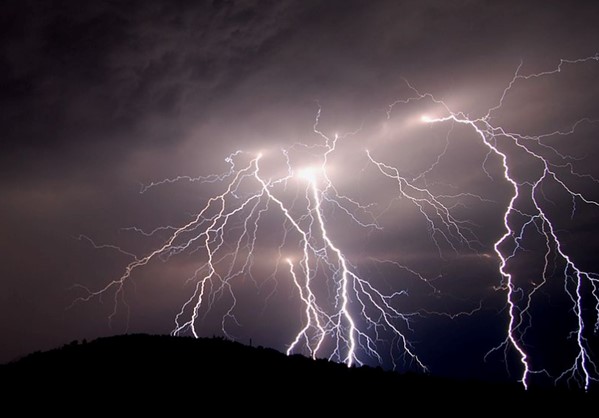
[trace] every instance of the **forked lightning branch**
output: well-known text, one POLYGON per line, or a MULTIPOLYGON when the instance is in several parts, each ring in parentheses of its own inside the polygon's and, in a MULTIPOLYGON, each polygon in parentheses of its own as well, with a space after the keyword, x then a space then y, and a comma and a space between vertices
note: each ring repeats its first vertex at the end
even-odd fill
MULTIPOLYGON (((281 239, 275 251, 277 257, 272 277, 292 284, 301 307, 301 319, 287 347, 287 353, 301 352, 316 358, 327 358, 353 366, 373 360, 382 362, 384 353, 391 353, 394 367, 408 363, 423 370, 428 367, 410 338, 415 316, 421 317, 422 313, 404 310, 402 302, 407 295, 405 291, 386 292, 377 288, 352 257, 330 227, 332 209, 351 223, 370 232, 374 240, 382 228, 369 209, 374 202, 365 202, 342 193, 330 173, 332 160, 342 142, 352 135, 329 135, 319 130, 320 109, 313 129, 320 142, 314 144, 295 144, 289 147, 257 153, 237 151, 226 159, 229 168, 225 173, 199 178, 182 177, 158 181, 144 188, 143 192, 179 181, 192 180, 219 186, 221 191, 212 197, 184 224, 163 226, 151 231, 137 230, 145 235, 168 232, 169 237, 152 251, 140 256, 125 252, 133 260, 125 266, 121 276, 96 289, 86 289, 83 301, 110 294, 114 299, 114 316, 126 297, 124 286, 140 268, 152 262, 186 252, 197 253, 201 262, 190 279, 194 288, 176 316, 173 334, 202 335, 202 320, 206 311, 218 304, 225 304, 221 331, 227 336, 230 323, 244 323, 236 315, 238 282, 250 274, 261 253, 256 249, 260 235, 269 233, 275 220, 281 239), (277 171, 264 168, 273 162, 284 168, 277 171), (297 156, 311 154, 309 165, 297 156)), ((520 67, 503 91, 498 93, 496 105, 480 116, 473 117, 451 108, 443 101, 408 84, 411 95, 388 106, 387 119, 400 118, 403 107, 413 103, 430 104, 434 111, 421 116, 419 124, 426 125, 466 126, 501 167, 501 181, 509 186, 510 198, 502 213, 502 230, 492 247, 497 264, 496 292, 501 292, 506 308, 496 319, 505 321, 505 338, 489 351, 517 358, 520 382, 527 388, 532 374, 544 374, 555 380, 588 388, 599 374, 588 339, 599 327, 599 275, 580 266, 563 244, 561 233, 546 206, 544 187, 549 183, 568 195, 572 213, 582 206, 599 211, 599 202, 585 190, 578 190, 576 179, 583 178, 598 183, 589 173, 578 172, 568 156, 547 144, 545 138, 562 136, 569 141, 581 123, 595 124, 597 115, 581 115, 567 129, 533 136, 510 131, 494 124, 495 114, 504 109, 507 96, 532 79, 556 77, 580 65, 599 65, 599 55, 575 60, 563 60, 555 67, 535 74, 522 74, 520 67), (570 336, 575 350, 567 368, 557 371, 537 366, 528 351, 527 332, 543 320, 534 316, 534 304, 549 282, 561 281, 561 289, 569 300, 569 309, 562 313, 574 319, 570 336), (520 277, 510 266, 528 255, 521 242, 531 234, 540 238, 544 269, 532 286, 521 286, 527 278, 520 277), (523 181, 513 174, 515 163, 524 160, 541 167, 532 177, 523 181), (554 265, 561 265, 559 275, 554 272, 554 265)), ((471 247, 477 240, 469 224, 455 214, 455 201, 476 195, 467 192, 451 195, 437 194, 387 161, 385 153, 376 150, 354 149, 378 175, 395 185, 395 194, 411 204, 425 220, 431 241, 438 247, 471 247)), ((395 264, 432 287, 433 283, 413 269, 394 260, 384 260, 395 264)), ((428 170, 435 170, 436 162, 428 170)))

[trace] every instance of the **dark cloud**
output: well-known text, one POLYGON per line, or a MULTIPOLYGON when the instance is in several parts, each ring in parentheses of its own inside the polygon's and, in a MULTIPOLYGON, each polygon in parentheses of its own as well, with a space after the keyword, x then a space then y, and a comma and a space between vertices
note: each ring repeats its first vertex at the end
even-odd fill
MULTIPOLYGON (((0 182, 3 192, 0 222, 2 335, 6 336, 0 360, 76 338, 121 331, 125 318, 119 317, 112 332, 105 322, 111 308, 93 302, 64 311, 78 294, 71 286, 79 282, 96 289, 119 273, 124 261, 119 255, 93 249, 77 236, 85 233, 100 242, 116 242, 141 253, 150 247, 120 230, 124 227, 178 224, 187 219, 213 189, 184 183, 138 195, 140 184, 181 175, 204 175, 226 169, 223 159, 236 149, 273 150, 300 141, 315 143, 322 140, 311 131, 319 105, 322 111, 319 128, 327 133, 363 130, 345 141, 331 163, 333 177, 341 191, 363 201, 377 201, 385 231, 378 237, 363 231, 338 227, 349 254, 367 271, 392 282, 396 277, 418 287, 413 276, 373 263, 371 258, 397 258, 435 277, 446 298, 430 306, 448 310, 476 307, 480 298, 487 298, 481 320, 423 323, 419 339, 450 346, 445 354, 419 346, 441 373, 468 374, 446 364, 449 354, 470 361, 465 370, 475 370, 484 351, 497 342, 503 324, 488 326, 484 318, 498 316, 501 300, 488 296, 497 279, 491 246, 502 229, 498 215, 509 196, 509 186, 500 181, 500 161, 491 159, 483 167, 487 150, 467 128, 455 127, 449 137, 447 126, 414 127, 414 119, 435 109, 430 101, 395 106, 392 119, 386 120, 387 105, 410 94, 405 80, 471 115, 480 115, 495 104, 521 61, 523 75, 553 67, 561 59, 595 55, 599 8, 591 2, 393 1, 362 2, 272 1, 5 1, 0 18, 0 182), (479 256, 466 249, 440 263, 419 212, 405 202, 392 200, 390 183, 379 179, 355 149, 371 148, 376 156, 414 177, 431 165, 444 148, 448 138, 451 146, 428 181, 440 193, 455 190, 481 194, 487 201, 471 199, 455 213, 474 220, 479 256), (357 167, 349 174, 334 171, 335 165, 357 167), (471 337, 452 340, 452 334, 471 337)), ((512 130, 531 134, 567 128, 581 117, 597 118, 598 71, 585 64, 557 79, 522 82, 506 97, 505 109, 495 115, 496 121, 512 130)), ((194 266, 184 260, 173 266, 154 266, 140 274, 138 290, 132 290, 131 330, 169 332, 179 304, 190 292, 184 283, 194 266)), ((577 129, 577 143, 554 137, 546 140, 560 152, 572 152, 582 173, 596 173, 596 125, 584 122, 577 129)), ((578 239, 593 242, 594 215, 581 207, 580 217, 559 226, 570 231, 569 248, 576 248, 578 239)), ((279 346, 288 342, 287 334, 254 327, 265 343, 279 346)), ((248 322, 255 325, 286 304, 274 299, 264 315, 248 322)), ((524 159, 513 168, 524 179, 534 170, 524 159)), ((262 303, 248 287, 247 313, 262 303)), ((592 266, 596 243, 578 255, 592 266)), ((287 313, 279 317, 273 329, 298 319, 287 313)), ((344 215, 331 210, 327 215, 341 225, 344 215)), ((594 183, 582 178, 574 184, 592 190, 594 183)), ((205 325, 212 333, 216 328, 214 318, 205 325)), ((268 272, 270 256, 266 256, 262 270, 268 272)), ((280 289, 288 298, 292 289, 280 289)), ((261 251, 269 255, 267 241, 261 251)))

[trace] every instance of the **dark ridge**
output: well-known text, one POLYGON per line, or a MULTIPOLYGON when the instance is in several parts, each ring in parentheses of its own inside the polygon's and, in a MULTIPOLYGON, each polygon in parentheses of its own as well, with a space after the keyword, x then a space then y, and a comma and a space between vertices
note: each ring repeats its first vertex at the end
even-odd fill
MULTIPOLYGON (((573 390, 530 390, 526 392, 518 384, 458 381, 417 374, 400 374, 369 367, 348 368, 344 365, 322 360, 313 360, 299 355, 287 356, 272 349, 247 346, 220 338, 195 338, 145 335, 127 335, 100 339, 90 342, 75 342, 47 352, 36 352, 15 362, 0 366, 0 387, 6 399, 33 398, 43 396, 91 397, 102 402, 130 402, 136 394, 164 401, 177 403, 189 401, 197 402, 228 401, 234 409, 241 399, 272 399, 277 403, 319 401, 328 400, 346 407, 370 402, 383 406, 420 405, 426 409, 453 408, 459 405, 484 405, 485 410, 494 409, 508 410, 525 405, 535 408, 567 405, 579 407, 594 400, 596 394, 573 390)), ((317 402, 309 408, 318 409, 317 402)))

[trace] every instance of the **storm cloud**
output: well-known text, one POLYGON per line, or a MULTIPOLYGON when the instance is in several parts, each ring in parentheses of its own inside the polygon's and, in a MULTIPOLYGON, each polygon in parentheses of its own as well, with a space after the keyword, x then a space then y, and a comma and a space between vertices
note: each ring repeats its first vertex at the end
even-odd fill
MULTIPOLYGON (((407 175, 416 175, 431 165, 446 146, 447 127, 410 128, 410 120, 434 108, 431 101, 393 107, 393 118, 387 118, 388 105, 413 93, 407 83, 470 115, 480 116, 495 105, 520 64, 522 75, 555 67, 561 58, 574 59, 597 53, 599 7, 591 2, 521 1, 291 1, 11 1, 4 2, 0 16, 0 152, 2 199, 0 210, 0 307, 1 362, 36 349, 48 348, 70 340, 123 332, 126 313, 120 312, 111 329, 106 318, 112 310, 110 299, 69 306, 79 294, 75 283, 97 289, 120 273, 126 259, 117 253, 92 247, 82 234, 100 243, 117 243, 133 251, 147 253, 153 242, 141 243, 121 228, 137 225, 147 228, 184 222, 210 194, 212 188, 185 182, 139 195, 141 185, 183 175, 193 177, 226 171, 225 157, 237 150, 277 150, 299 141, 311 144, 321 140, 312 130, 320 108, 319 130, 328 134, 361 131, 340 146, 338 166, 345 161, 357 175, 364 166, 364 153, 358 158, 352 150, 366 148, 407 175)), ((434 179, 486 198, 469 202, 463 213, 475 222, 480 243, 478 256, 466 251, 431 266, 430 257, 438 258, 419 214, 394 200, 384 180, 356 192, 357 176, 345 180, 340 172, 332 174, 343 192, 400 211, 403 221, 388 210, 379 216, 387 231, 378 239, 350 236, 351 229, 338 232, 353 260, 367 271, 391 281, 399 273, 372 260, 396 258, 436 278, 448 297, 441 302, 431 294, 431 308, 474 309, 487 297, 478 319, 464 318, 460 326, 449 326, 441 319, 421 325, 418 340, 430 339, 431 345, 420 349, 440 374, 478 374, 484 352, 501 341, 505 322, 487 320, 501 315, 502 299, 487 296, 498 282, 497 262, 488 256, 502 229, 500 214, 510 192, 507 184, 487 178, 485 169, 500 174, 499 160, 490 160, 485 167, 486 150, 465 127, 455 127, 449 149, 434 179), (465 360, 465 370, 447 360, 465 360), (446 343, 443 353, 434 347, 446 343)), ((598 119, 599 71, 587 64, 555 81, 522 84, 509 95, 496 121, 511 130, 530 135, 567 129, 580 118, 598 119)), ((168 333, 173 327, 172 319, 190 291, 184 282, 194 267, 183 262, 151 266, 135 278, 138 287, 130 289, 129 331, 168 333)), ((286 313, 284 300, 274 301, 250 322, 253 340, 282 349, 290 337, 281 330, 298 321, 296 313, 286 313)), ((597 175, 596 124, 581 123, 576 143, 551 142, 559 151, 573 154, 580 172, 597 175)), ((594 266, 596 218, 585 212, 576 224, 563 224, 571 239, 590 243, 576 255, 588 266, 594 266)), ((218 333, 218 323, 207 323, 205 334, 218 333)), ((418 300, 405 304, 406 309, 419 310, 418 300)), ((256 288, 244 289, 241 293, 256 298, 256 288)), ((522 178, 532 169, 522 161, 522 178)), ((264 259, 269 259, 272 249, 263 248, 264 259)), ((502 366, 487 366, 494 374, 502 366)))

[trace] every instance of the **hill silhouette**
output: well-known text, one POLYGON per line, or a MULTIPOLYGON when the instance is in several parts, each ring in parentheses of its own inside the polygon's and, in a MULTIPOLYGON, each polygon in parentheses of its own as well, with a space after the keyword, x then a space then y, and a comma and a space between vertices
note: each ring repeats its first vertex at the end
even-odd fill
MULTIPOLYGON (((227 408, 245 408, 257 399, 272 400, 291 408, 317 399, 349 408, 358 405, 409 407, 419 406, 425 410, 464 408, 475 405, 484 405, 485 410, 511 410, 525 405, 536 410, 550 408, 555 405, 581 406, 594 401, 595 394, 572 390, 532 390, 525 392, 520 385, 466 381, 457 381, 416 374, 401 374, 370 367, 349 368, 344 365, 322 360, 314 360, 298 355, 287 356, 272 349, 247 346, 220 338, 195 338, 144 335, 126 335, 99 339, 91 342, 74 342, 55 350, 34 353, 15 362, 0 366, 0 383, 5 399, 67 396, 76 398, 95 397, 96 402, 116 402, 114 397, 129 401, 134 394, 143 394, 144 398, 170 400, 176 403, 186 399, 200 402, 227 401, 227 408)), ((276 405, 260 402, 260 410, 276 405)))

